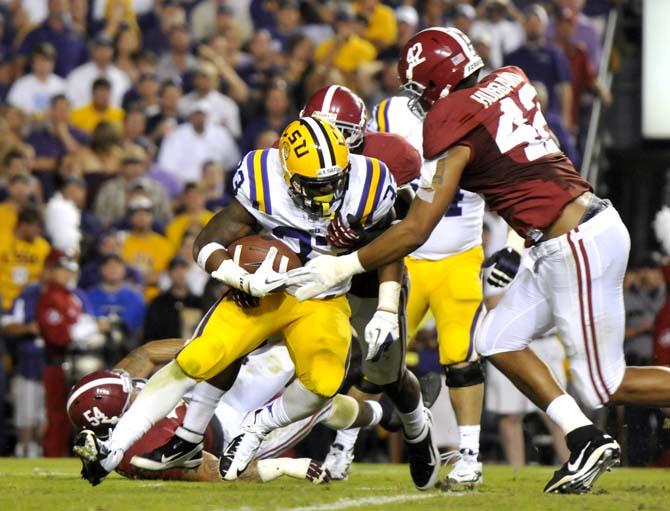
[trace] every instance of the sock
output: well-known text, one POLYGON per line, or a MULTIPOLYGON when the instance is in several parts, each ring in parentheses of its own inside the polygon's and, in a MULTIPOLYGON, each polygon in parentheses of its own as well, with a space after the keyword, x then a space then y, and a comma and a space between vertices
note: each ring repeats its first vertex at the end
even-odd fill
POLYGON ((296 459, 290 458, 278 458, 272 459, 259 460, 257 463, 257 471, 262 482, 267 482, 275 479, 283 475, 299 479, 306 479, 309 468, 311 462, 311 458, 300 458, 296 459))
POLYGON ((459 426, 459 433, 460 439, 459 446, 459 450, 467 449, 473 452, 474 455, 478 455, 479 449, 479 441, 481 426, 479 425, 468 425, 464 426, 459 426))
POLYGON ((354 428, 350 429, 344 429, 338 430, 335 438, 332 444, 338 444, 342 446, 346 452, 348 450, 353 450, 359 434, 361 428, 354 428))
POLYGON ((187 441, 194 443, 201 441, 207 426, 209 424, 219 402, 226 392, 206 382, 200 382, 194 388, 192 394, 183 423, 183 427, 177 431, 177 435, 187 441), (187 430, 191 435, 185 435, 183 430, 187 430))
POLYGON ((592 425, 592 423, 583 413, 573 398, 567 394, 564 394, 554 399, 548 406, 545 413, 559 426, 565 435, 580 427, 592 425))
POLYGON ((405 435, 409 440, 418 437, 422 432, 424 428, 425 422, 424 407, 422 401, 420 401, 414 411, 407 413, 398 413, 398 414, 403 425, 403 428, 405 435))
POLYGON ((364 427, 369 428, 375 427, 382 421, 383 412, 382 407, 379 402, 371 400, 366 400, 363 404, 370 408, 371 415, 371 419, 369 423, 364 427))
POLYGON ((123 415, 115 428, 107 445, 110 453, 107 459, 102 462, 103 467, 109 471, 113 470, 123 458, 123 453, 138 440, 159 420, 165 417, 176 405, 187 390, 195 384, 195 380, 187 376, 176 363, 172 361, 154 374, 141 391, 127 412, 123 415))

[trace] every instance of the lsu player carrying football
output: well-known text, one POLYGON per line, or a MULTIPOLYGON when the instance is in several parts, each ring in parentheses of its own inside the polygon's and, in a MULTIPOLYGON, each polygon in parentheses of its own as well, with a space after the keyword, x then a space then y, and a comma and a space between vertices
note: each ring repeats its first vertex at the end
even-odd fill
MULTIPOLYGON (((482 365, 473 347, 474 341, 472 333, 481 315, 483 297, 481 271, 484 255, 482 245, 482 229, 485 203, 479 195, 462 189, 457 189, 453 200, 426 242, 405 259, 410 279, 410 291, 407 304, 407 322, 409 339, 415 335, 428 311, 434 316, 438 337, 440 364, 444 367, 446 381, 459 429, 459 449, 455 456, 457 460, 447 478, 450 485, 472 486, 482 481, 482 468, 478 460, 480 428, 484 390, 484 373, 482 365)), ((421 153, 423 141, 423 121, 409 109, 409 96, 398 95, 382 100, 373 110, 370 129, 386 133, 395 133, 407 140, 421 153)), ((437 161, 423 161, 422 174, 433 172, 437 161)), ((418 188, 418 179, 413 182, 413 187, 418 188)))
MULTIPOLYGON (((343 380, 351 336, 349 321, 350 310, 344 295, 350 286, 348 280, 326 290, 313 300, 300 302, 284 289, 289 277, 272 270, 276 249, 270 249, 264 262, 254 274, 249 274, 232 260, 224 246, 242 237, 259 231, 285 241, 304 261, 319 255, 335 255, 340 251, 328 245, 325 236, 332 214, 336 211, 355 216, 362 225, 374 229, 388 222, 396 194, 395 182, 385 165, 377 160, 350 154, 342 134, 329 123, 311 118, 302 118, 290 123, 282 134, 279 148, 251 152, 242 161, 234 177, 234 201, 211 219, 196 241, 193 253, 201 267, 226 284, 260 299, 259 305, 251 309, 240 308, 233 299, 227 297, 218 302, 202 320, 193 338, 172 361, 154 375, 119 422, 103 452, 88 464, 100 480, 118 465, 125 451, 158 420, 166 415, 196 381, 211 379, 270 337, 283 337, 296 368, 296 380, 283 395, 261 409, 250 412, 242 423, 240 434, 232 440, 221 459, 220 472, 225 479, 235 479, 244 471, 269 432, 315 413, 336 393, 343 380)), ((381 286, 395 279, 396 285, 383 287, 379 297, 396 316, 375 314, 371 323, 376 324, 382 339, 386 339, 397 326, 400 273, 394 265, 388 265, 392 279, 381 270, 381 286)), ((420 436, 431 428, 422 413, 411 422, 412 431, 406 428, 408 436, 420 436)), ((418 458, 428 466, 422 472, 432 474, 431 453, 418 458)), ((293 283, 300 283, 295 270, 293 283)))

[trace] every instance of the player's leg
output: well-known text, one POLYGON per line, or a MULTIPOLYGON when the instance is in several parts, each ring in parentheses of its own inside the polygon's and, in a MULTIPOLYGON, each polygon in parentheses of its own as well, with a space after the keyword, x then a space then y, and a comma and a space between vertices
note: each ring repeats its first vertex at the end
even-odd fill
POLYGON ((104 476, 115 468, 123 457, 123 453, 151 428, 154 423, 168 414, 187 390, 198 380, 205 380, 217 375, 239 358, 256 347, 265 339, 273 334, 277 326, 281 327, 282 318, 276 314, 284 295, 273 295, 266 298, 250 313, 239 308, 232 300, 224 299, 213 306, 198 326, 193 340, 182 349, 175 359, 152 376, 114 430, 109 441, 102 446, 88 433, 84 432, 76 439, 75 453, 92 465, 93 476, 89 481, 93 484, 98 484, 104 476))
POLYGON ((233 439, 223 454, 220 466, 224 479, 235 480, 246 468, 257 452, 265 436, 271 431, 312 415, 322 407, 328 399, 336 394, 343 381, 351 337, 351 328, 349 323, 350 309, 345 297, 299 302, 289 295, 286 300, 290 305, 282 306, 282 312, 287 319, 287 325, 282 332, 288 349, 295 366, 297 379, 289 386, 284 394, 266 406, 248 413, 241 425, 239 434, 233 439))
POLYGON ((430 290, 430 308, 435 316, 441 363, 445 370, 447 385, 459 428, 459 446, 460 458, 449 474, 448 481, 453 484, 473 485, 481 482, 481 465, 478 461, 480 428, 484 391, 484 370, 474 350, 474 332, 483 315, 483 296, 480 275, 483 253, 480 245, 464 252, 439 261, 432 262, 430 271, 434 276, 434 283, 430 290))

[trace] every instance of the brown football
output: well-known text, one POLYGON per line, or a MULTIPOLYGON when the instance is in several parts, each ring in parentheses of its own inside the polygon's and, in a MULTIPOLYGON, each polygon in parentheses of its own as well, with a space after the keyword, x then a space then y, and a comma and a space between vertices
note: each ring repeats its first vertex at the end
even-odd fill
POLYGON ((274 262, 273 269, 280 273, 303 266, 299 257, 284 243, 268 235, 251 235, 239 239, 230 244, 227 249, 230 255, 236 263, 250 273, 254 273, 262 263, 271 247, 276 247, 278 252, 274 262))

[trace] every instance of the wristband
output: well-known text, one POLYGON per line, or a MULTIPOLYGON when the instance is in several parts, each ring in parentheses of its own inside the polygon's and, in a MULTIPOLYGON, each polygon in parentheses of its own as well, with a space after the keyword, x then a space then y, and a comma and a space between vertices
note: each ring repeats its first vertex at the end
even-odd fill
POLYGON ((224 246, 220 244, 215 242, 211 242, 204 246, 199 252, 197 258, 197 263, 199 267, 206 271, 206 263, 209 258, 211 254, 219 250, 226 250, 224 246))
POLYGON ((383 310, 389 312, 397 313, 398 312, 401 287, 400 283, 393 281, 386 281, 379 284, 378 310, 383 310))

